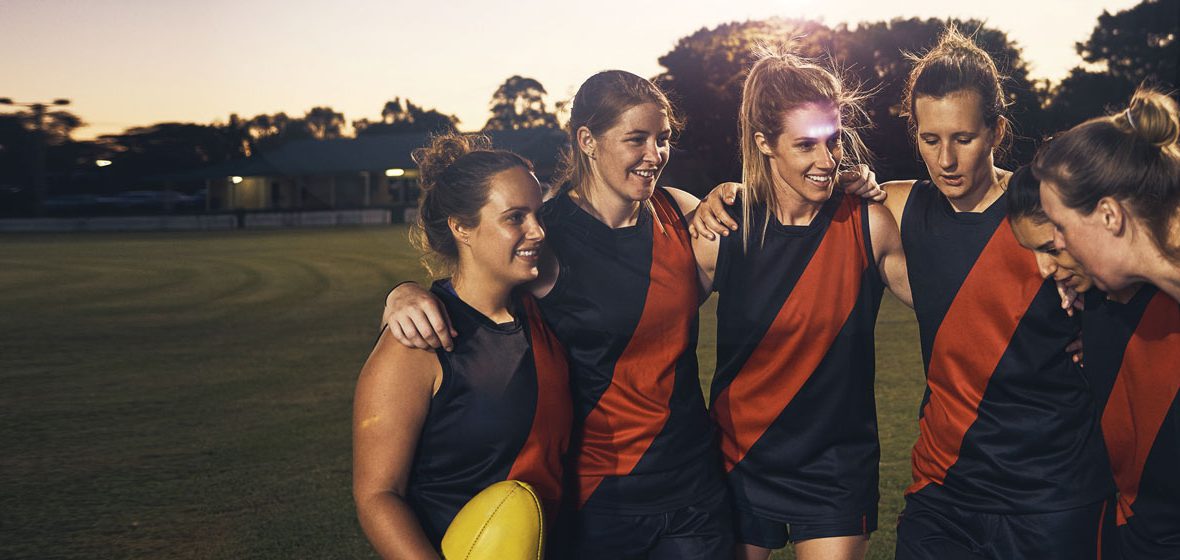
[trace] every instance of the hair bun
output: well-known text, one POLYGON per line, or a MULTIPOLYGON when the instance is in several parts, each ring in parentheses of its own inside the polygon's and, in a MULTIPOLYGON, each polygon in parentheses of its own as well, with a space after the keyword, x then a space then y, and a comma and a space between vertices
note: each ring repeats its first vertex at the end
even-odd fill
POLYGON ((1175 100, 1156 90, 1141 88, 1135 92, 1128 107, 1123 116, 1127 121, 1131 133, 1151 144, 1161 148, 1174 145, 1180 140, 1180 114, 1175 100))
POLYGON ((484 135, 470 135, 448 134, 431 138, 430 145, 413 151, 412 158, 418 167, 420 175, 420 187, 425 191, 433 189, 437 184, 439 179, 449 166, 464 156, 475 151, 491 150, 491 141, 484 135))

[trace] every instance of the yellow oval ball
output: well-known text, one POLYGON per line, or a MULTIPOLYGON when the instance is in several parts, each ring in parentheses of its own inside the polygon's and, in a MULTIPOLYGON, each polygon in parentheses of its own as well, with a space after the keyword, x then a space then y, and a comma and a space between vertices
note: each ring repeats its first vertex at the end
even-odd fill
POLYGON ((441 545, 443 557, 447 560, 542 560, 544 553, 544 532, 543 511, 540 501, 531 486, 523 482, 511 480, 493 484, 476 495, 458 512, 445 533, 441 545))

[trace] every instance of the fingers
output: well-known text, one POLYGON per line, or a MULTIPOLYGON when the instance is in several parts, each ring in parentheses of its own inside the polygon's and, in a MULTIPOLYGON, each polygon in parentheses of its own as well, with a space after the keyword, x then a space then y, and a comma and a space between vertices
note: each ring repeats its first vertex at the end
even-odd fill
POLYGON ((431 348, 428 342, 420 336, 418 330, 411 321, 407 319, 408 325, 404 325, 399 322, 390 323, 390 329, 396 340, 404 346, 425 350, 430 350, 431 348))
POLYGON ((721 187, 721 197, 727 205, 732 205, 736 200, 736 196, 744 185, 740 183, 728 182, 730 183, 724 183, 721 187))
POLYGON ((449 352, 453 350, 453 344, 452 337, 456 334, 449 323, 449 317, 444 313, 440 314, 438 309, 433 307, 426 310, 425 315, 429 323, 431 329, 434 336, 445 350, 449 352))
POLYGON ((1075 363, 1083 366, 1083 345, 1081 337, 1080 337, 1069 344, 1065 349, 1067 353, 1072 355, 1071 359, 1075 363))
POLYGON ((1061 308, 1066 312, 1068 316, 1073 316, 1076 309, 1080 309, 1081 305, 1076 290, 1057 281, 1056 286, 1061 302, 1061 308))

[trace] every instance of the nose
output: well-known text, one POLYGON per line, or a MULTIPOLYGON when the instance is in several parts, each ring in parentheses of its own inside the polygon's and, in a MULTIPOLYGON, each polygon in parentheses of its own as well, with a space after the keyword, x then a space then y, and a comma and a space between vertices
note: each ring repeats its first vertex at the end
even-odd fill
POLYGON ((1052 256, 1038 252, 1036 255, 1036 260, 1040 274, 1043 278, 1047 279, 1052 277, 1058 268, 1057 262, 1052 256))
POLYGON ((535 213, 526 218, 525 238, 530 241, 537 242, 544 240, 546 236, 543 225, 535 213))
POLYGON ((1060 229, 1054 227, 1054 235, 1053 239, 1054 243, 1054 247, 1059 251, 1063 251, 1067 249, 1065 240, 1063 235, 1060 229))
POLYGON ((657 141, 654 138, 644 144, 643 162, 657 164, 661 161, 660 152, 660 148, 657 141))
POLYGON ((943 142, 940 146, 938 158, 938 163, 941 169, 948 171, 952 170, 956 167, 957 161, 957 155, 954 150, 952 142, 943 142))
POLYGON ((825 145, 824 145, 818 150, 819 160, 815 163, 816 167, 825 172, 833 170, 836 166, 836 157, 832 150, 825 145))

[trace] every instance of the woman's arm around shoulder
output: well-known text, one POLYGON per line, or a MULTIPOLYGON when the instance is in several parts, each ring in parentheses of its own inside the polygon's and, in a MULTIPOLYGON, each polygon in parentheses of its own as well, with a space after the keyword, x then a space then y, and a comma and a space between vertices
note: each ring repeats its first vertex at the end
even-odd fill
POLYGON ((368 539, 383 558, 438 559, 438 555, 426 538, 416 517, 405 498, 416 446, 433 397, 442 380, 442 367, 435 352, 407 347, 395 340, 389 330, 385 329, 359 376, 354 401, 353 430, 353 493, 359 521, 368 539))
MULTIPOLYGON (((701 288, 702 300, 706 299, 711 292, 715 273, 720 243, 720 236, 707 237, 702 234, 691 238, 692 246, 697 265, 699 284, 701 288)), ((696 213, 702 202, 691 194, 682 190, 673 188, 666 188, 678 205, 687 223, 692 224, 696 213)))
MULTIPOLYGON (((899 229, 892 213, 887 209, 888 203, 884 204, 870 203, 867 207, 873 258, 882 279, 893 294, 909 307, 913 307, 912 295, 909 283, 907 266, 899 229)), ((894 195, 890 194, 888 200, 892 200, 894 195)))

